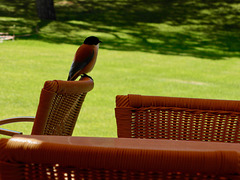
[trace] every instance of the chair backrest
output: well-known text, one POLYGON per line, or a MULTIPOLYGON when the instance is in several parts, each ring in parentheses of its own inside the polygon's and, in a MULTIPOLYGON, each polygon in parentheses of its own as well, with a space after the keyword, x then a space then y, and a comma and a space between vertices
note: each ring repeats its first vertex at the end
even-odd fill
POLYGON ((190 179, 198 180, 207 179, 220 179, 224 180, 229 179, 240 179, 240 167, 239 163, 240 153, 240 144, 236 143, 202 142, 147 139, 119 138, 76 137, 56 136, 15 136, 10 139, 0 139, 0 179, 14 180, 23 179, 87 179, 91 180, 100 179, 190 179))
POLYGON ((79 114, 82 105, 84 100, 87 93, 93 89, 94 83, 92 79, 88 77, 84 77, 77 81, 64 81, 58 80, 50 81, 46 81, 43 88, 41 93, 40 98, 39 104, 34 123, 32 131, 32 135, 72 135, 73 130, 79 114))
POLYGON ((170 97, 152 96, 130 95, 118 95, 116 98, 116 103, 115 114, 117 122, 118 137, 137 138, 147 138, 164 139, 181 140, 204 141, 214 141, 225 142, 240 143, 240 101, 226 100, 201 99, 193 98, 180 98, 170 97))

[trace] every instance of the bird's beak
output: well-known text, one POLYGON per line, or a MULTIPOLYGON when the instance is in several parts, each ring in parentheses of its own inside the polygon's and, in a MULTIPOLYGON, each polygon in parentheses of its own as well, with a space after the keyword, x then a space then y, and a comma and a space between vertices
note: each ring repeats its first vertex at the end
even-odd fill
POLYGON ((99 41, 99 43, 102 43, 102 41, 99 41))

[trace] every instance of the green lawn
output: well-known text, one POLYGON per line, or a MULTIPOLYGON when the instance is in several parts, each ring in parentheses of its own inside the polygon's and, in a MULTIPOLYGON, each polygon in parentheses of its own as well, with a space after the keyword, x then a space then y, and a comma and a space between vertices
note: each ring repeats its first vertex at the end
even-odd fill
MULTIPOLYGON (((0 88, 0 119, 18 116, 35 116, 41 89, 46 80, 60 79, 66 80, 75 51, 85 38, 90 35, 98 36, 103 42, 100 47, 96 66, 90 74, 94 79, 96 87, 87 95, 73 135, 86 136, 99 136, 116 137, 116 124, 114 114, 115 96, 119 94, 137 94, 167 96, 224 99, 240 99, 239 91, 240 83, 240 44, 238 40, 240 36, 238 32, 239 28, 235 14, 239 9, 239 4, 235 3, 226 4, 221 0, 218 5, 212 2, 211 6, 200 2, 193 4, 188 0, 183 7, 176 3, 162 4, 163 8, 159 5, 154 9, 150 9, 150 5, 144 4, 144 0, 137 7, 130 4, 135 11, 124 9, 128 1, 121 1, 118 6, 107 4, 100 6, 97 1, 87 1, 81 5, 87 7, 96 2, 92 13, 68 4, 68 11, 73 13, 66 15, 66 9, 60 0, 55 2, 58 20, 52 22, 44 21, 40 22, 36 17, 32 18, 18 14, 14 17, 11 13, 15 6, 8 1, 0 5, 0 12, 8 6, 5 16, 0 17, 0 32, 14 32, 17 36, 15 41, 4 42, 0 44, 0 88), (106 8, 112 9, 104 14, 106 8), (174 13, 182 13, 180 17, 174 13), (126 15, 132 18, 126 20, 126 15)), ((16 125, 8 125, 5 127, 30 133, 32 124, 28 123, 24 123, 16 125)))

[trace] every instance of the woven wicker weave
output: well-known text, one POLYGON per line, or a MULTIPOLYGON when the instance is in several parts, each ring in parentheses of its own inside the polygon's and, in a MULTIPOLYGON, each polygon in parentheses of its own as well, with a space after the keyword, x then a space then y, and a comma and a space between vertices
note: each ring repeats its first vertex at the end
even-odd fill
POLYGON ((239 161, 240 153, 240 144, 236 143, 230 143, 186 141, 176 141, 149 139, 119 138, 72 137, 54 136, 15 136, 10 139, 0 139, 0 179, 7 180, 29 179, 34 180, 57 179, 78 180, 137 179, 157 179, 161 180, 170 179, 201 180, 212 180, 219 179, 223 180, 236 179, 240 179, 240 165, 239 161))
POLYGON ((223 142, 240 143, 240 101, 203 99, 187 98, 161 97, 159 96, 125 95, 118 95, 116 98, 116 106, 115 113, 117 122, 118 136, 119 137, 166 139, 179 140, 204 141, 216 141, 223 142))
MULTIPOLYGON (((33 119, 34 121, 32 132, 32 134, 37 135, 72 135, 73 130, 81 108, 83 102, 87 93, 93 89, 94 84, 92 79, 88 77, 84 77, 77 81, 60 81, 62 80, 46 81, 41 93, 40 98, 38 109, 35 118, 30 119, 26 117, 22 118, 5 119, 0 121, 0 125, 8 123, 16 122, 21 121, 30 121, 33 119)), ((17 133, 9 131, 0 128, 0 133, 7 135, 12 135, 17 133)))

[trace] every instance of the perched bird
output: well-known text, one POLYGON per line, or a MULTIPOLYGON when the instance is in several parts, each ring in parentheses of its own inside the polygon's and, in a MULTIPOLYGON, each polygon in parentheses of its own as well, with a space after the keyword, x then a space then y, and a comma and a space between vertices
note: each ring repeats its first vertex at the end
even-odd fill
POLYGON ((68 81, 74 81, 78 76, 84 74, 86 77, 86 73, 90 72, 93 68, 96 62, 99 47, 99 43, 101 43, 101 42, 98 38, 94 36, 90 36, 85 39, 83 44, 78 48, 76 52, 69 72, 68 81))

